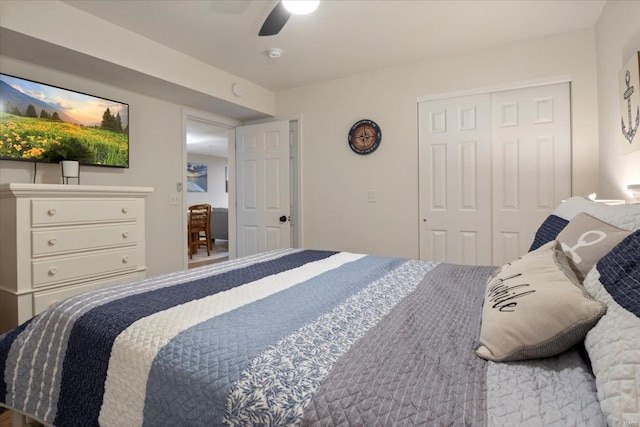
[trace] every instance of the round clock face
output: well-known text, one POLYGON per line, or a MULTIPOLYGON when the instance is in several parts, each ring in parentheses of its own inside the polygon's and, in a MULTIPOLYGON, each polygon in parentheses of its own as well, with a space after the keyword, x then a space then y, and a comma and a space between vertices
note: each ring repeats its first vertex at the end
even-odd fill
POLYGON ((378 125, 371 120, 360 120, 353 125, 349 131, 348 142, 351 149, 358 154, 369 154, 377 149, 381 141, 381 131, 378 125))

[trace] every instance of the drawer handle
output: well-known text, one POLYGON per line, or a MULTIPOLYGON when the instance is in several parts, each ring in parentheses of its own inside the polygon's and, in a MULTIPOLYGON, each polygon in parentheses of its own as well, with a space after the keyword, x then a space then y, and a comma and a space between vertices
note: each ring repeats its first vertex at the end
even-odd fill
POLYGON ((128 256, 124 256, 122 259, 122 263, 127 264, 129 262, 129 258, 128 256))
POLYGON ((47 213, 49 216, 53 216, 56 215, 57 212, 55 208, 50 208, 52 209, 49 209, 47 213))
POLYGON ((53 302, 52 300, 48 307, 50 308, 57 304, 60 301, 58 300, 54 300, 53 302))
POLYGON ((126 239, 129 237, 129 233, 127 232, 123 232, 122 235, 123 238, 126 239))
POLYGON ((56 238, 52 238, 48 241, 48 245, 51 246, 53 246, 57 244, 57 240, 56 238))
POLYGON ((128 212, 128 208, 129 207, 125 206, 123 207, 122 208, 122 213, 125 214, 128 212))
POLYGON ((57 268, 51 268, 48 273, 50 275, 48 276, 53 276, 57 274, 57 268))

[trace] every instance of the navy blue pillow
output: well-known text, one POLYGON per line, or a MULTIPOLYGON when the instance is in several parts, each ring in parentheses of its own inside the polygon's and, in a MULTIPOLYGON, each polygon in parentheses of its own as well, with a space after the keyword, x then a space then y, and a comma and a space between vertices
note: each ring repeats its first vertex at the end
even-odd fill
POLYGON ((597 263, 597 269, 600 274, 600 281, 605 289, 611 296, 621 307, 640 318, 640 230, 637 230, 626 238, 615 247, 597 263))
POLYGON ((537 231, 533 242, 528 252, 530 252, 538 248, 551 241, 555 240, 559 233, 565 228, 569 221, 552 214, 546 218, 537 231))

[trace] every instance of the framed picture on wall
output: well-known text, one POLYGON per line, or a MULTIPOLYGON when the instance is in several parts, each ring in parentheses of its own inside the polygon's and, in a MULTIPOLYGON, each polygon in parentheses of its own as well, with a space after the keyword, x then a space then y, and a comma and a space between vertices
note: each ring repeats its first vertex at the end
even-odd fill
POLYGON ((631 58, 619 72, 620 113, 621 119, 621 138, 623 146, 622 153, 625 154, 640 150, 640 136, 638 136, 638 132, 640 125, 640 50, 631 58))
POLYGON ((208 182, 208 173, 206 164, 187 162, 187 192, 207 192, 208 182))

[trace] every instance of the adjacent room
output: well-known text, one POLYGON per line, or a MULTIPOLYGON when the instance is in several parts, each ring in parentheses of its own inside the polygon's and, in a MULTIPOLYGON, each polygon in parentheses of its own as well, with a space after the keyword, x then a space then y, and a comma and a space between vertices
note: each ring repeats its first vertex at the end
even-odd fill
MULTIPOLYGON (((228 259, 229 236, 228 227, 228 208, 229 204, 228 189, 228 158, 229 128, 209 122, 188 118, 187 123, 186 141, 187 159, 187 198, 186 202, 188 209, 200 205, 209 205, 210 209, 208 221, 210 227, 190 242, 189 249, 196 247, 189 259, 189 268, 221 261, 228 259), (208 233, 204 240, 211 243, 203 248, 196 240, 203 240, 202 236, 208 233)), ((189 215, 188 222, 192 219, 189 215)))
POLYGON ((0 427, 47 426, 425 425, 486 426, 541 425, 640 426, 640 25, 640 0, 30 0, 0 0, 0 427))

